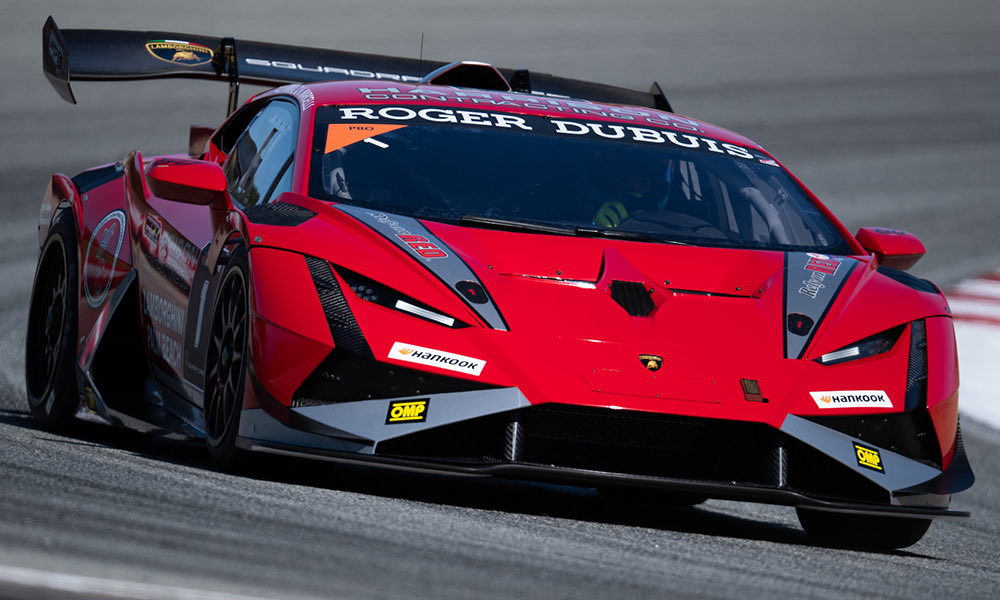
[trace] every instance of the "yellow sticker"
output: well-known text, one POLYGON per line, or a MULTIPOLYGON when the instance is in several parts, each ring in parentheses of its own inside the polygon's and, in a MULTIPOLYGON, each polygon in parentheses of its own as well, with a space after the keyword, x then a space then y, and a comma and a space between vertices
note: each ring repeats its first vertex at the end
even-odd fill
POLYGON ((427 411, 429 403, 429 399, 420 399, 422 400, 400 401, 395 401, 390 403, 388 412, 386 418, 386 424, 405 422, 425 422, 427 418, 427 411))
POLYGON ((882 463, 879 451, 874 449, 862 446, 854 442, 857 461, 859 466, 884 473, 884 467, 882 463))

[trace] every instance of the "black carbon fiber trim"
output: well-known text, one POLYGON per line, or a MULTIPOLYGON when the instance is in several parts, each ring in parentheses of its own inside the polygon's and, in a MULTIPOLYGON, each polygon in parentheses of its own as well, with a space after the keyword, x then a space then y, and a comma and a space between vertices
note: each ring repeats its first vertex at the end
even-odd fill
POLYGON ((953 494, 970 488, 975 483, 975 477, 965 451, 963 439, 959 422, 956 426, 956 438, 953 457, 948 467, 940 476, 913 488, 903 490, 904 493, 921 494, 953 494))
POLYGON ((909 410, 927 406, 927 378, 928 374, 926 326, 924 319, 911 322, 911 335, 907 377, 907 384, 905 396, 905 409, 909 410))
POLYGON ((72 181, 78 193, 82 194, 116 179, 123 177, 124 173, 124 167, 120 162, 107 166, 82 172, 73 177, 72 181))
POLYGON ((375 399, 404 397, 415 395, 427 395, 488 389, 498 387, 488 384, 440 375, 361 358, 355 354, 339 348, 334 350, 302 384, 293 396, 291 407, 296 408, 375 399))
POLYGON ((941 468, 942 458, 934 427, 927 409, 923 408, 901 413, 891 413, 867 415, 827 416, 807 417, 810 421, 840 432, 869 444, 883 448, 937 468, 941 468))
POLYGON ((630 316, 647 316, 655 309, 655 305, 645 285, 640 282, 613 280, 610 286, 611 298, 622 307, 630 316))
POLYGON ((932 282, 926 279, 922 279, 904 271, 885 266, 880 266, 876 268, 879 273, 913 289, 918 291, 936 294, 941 293, 938 287, 932 282))
POLYGON ((275 202, 267 204, 260 204, 246 208, 243 212, 248 221, 253 223, 263 225, 295 227, 304 223, 318 214, 313 211, 300 206, 283 202, 275 202))
POLYGON ((322 259, 306 256, 305 260, 310 271, 334 341, 335 347, 343 349, 364 358, 374 359, 374 355, 352 313, 329 263, 322 259))

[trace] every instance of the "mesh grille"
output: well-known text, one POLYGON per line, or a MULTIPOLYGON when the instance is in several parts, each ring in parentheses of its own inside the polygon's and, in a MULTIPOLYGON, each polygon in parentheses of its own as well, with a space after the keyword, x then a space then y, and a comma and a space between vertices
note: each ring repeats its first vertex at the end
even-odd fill
POLYGON ((374 356, 363 335, 352 313, 329 263, 321 259, 307 256, 306 262, 311 274, 333 338, 335 346, 365 358, 373 359, 374 356))
POLYGON ((251 206, 243 211, 247 219, 255 224, 294 227, 306 222, 318 214, 306 208, 284 202, 273 203, 251 206))
POLYGON ((629 315, 636 316, 647 316, 654 310, 655 305, 643 283, 637 282, 614 280, 610 287, 612 299, 626 310, 629 315))
POLYGON ((867 415, 833 416, 809 417, 812 421, 843 433, 857 439, 931 465, 940 468, 941 464, 941 454, 933 424, 926 407, 899 413, 891 413, 867 415))
POLYGON ((545 404, 513 412, 465 421, 381 442, 375 453, 475 464, 516 464, 693 481, 793 490, 818 497, 862 499, 879 503, 887 500, 884 490, 829 457, 765 424, 672 416, 660 414, 552 404, 545 404))
POLYGON ((922 407, 926 407, 927 381, 927 349, 926 328, 924 320, 919 320, 911 322, 911 335, 905 404, 906 410, 922 407))

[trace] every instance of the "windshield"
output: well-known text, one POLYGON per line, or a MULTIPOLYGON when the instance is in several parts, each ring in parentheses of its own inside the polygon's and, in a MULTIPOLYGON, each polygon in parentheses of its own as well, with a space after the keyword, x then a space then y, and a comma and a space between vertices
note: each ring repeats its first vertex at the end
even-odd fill
POLYGON ((315 197, 403 215, 474 226, 577 235, 607 235, 614 238, 718 246, 850 254, 850 246, 780 165, 759 151, 684 132, 603 122, 418 106, 328 106, 317 110, 310 192, 315 197))

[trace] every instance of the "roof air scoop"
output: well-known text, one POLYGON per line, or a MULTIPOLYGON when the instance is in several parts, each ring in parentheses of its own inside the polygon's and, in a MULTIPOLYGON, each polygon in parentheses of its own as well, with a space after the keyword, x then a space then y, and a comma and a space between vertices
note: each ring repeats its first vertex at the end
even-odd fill
POLYGON ((652 289, 647 290, 645 284, 641 282, 632 281, 612 280, 610 287, 610 292, 613 300, 621 306, 629 315, 642 317, 649 316, 657 306, 651 297, 652 289))
POLYGON ((444 85, 458 87, 464 87, 496 91, 511 91, 511 87, 503 75, 493 66, 487 63, 472 61, 464 61, 451 63, 433 71, 420 80, 420 84, 444 85))

